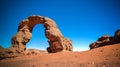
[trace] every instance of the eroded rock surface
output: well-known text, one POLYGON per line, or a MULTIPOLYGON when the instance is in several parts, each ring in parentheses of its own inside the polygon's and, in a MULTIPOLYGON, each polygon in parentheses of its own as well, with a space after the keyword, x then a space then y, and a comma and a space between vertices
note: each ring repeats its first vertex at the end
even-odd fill
POLYGON ((99 38, 98 39, 96 42, 90 44, 89 48, 90 46, 90 50, 91 49, 97 48, 103 46, 115 44, 120 43, 120 29, 116 31, 114 35, 115 36, 112 36, 106 35, 99 38))
POLYGON ((45 34, 48 39, 48 44, 49 42, 50 47, 47 48, 47 50, 49 53, 53 53, 61 51, 72 51, 73 49, 71 40, 68 39, 63 37, 62 33, 60 31, 54 21, 46 17, 45 20, 45 22, 43 24, 45 28, 45 34))
POLYGON ((35 51, 27 50, 26 47, 26 43, 29 42, 32 36, 32 30, 36 24, 40 24, 44 25, 45 31, 45 36, 46 36, 48 40, 49 46, 47 49, 48 52, 51 53, 59 52, 64 51, 71 51, 73 50, 72 41, 66 38, 64 38, 64 37, 58 28, 55 22, 51 19, 46 17, 38 16, 31 16, 21 22, 19 25, 17 34, 13 36, 11 40, 12 44, 12 46, 10 48, 4 49, 1 47, 0 48, 1 52, 0 50, 0 59, 12 57, 15 57, 22 54, 22 55, 27 54, 35 53, 39 53, 39 51, 33 50, 35 51))
POLYGON ((120 43, 120 29, 116 31, 112 40, 111 43, 114 44, 120 43))
POLYGON ((91 49, 103 46, 111 44, 111 39, 113 38, 108 35, 104 35, 106 36, 103 36, 99 38, 98 39, 96 42, 90 44, 90 49, 91 49))
POLYGON ((45 29, 45 35, 48 39, 48 44, 49 42, 50 47, 47 48, 48 52, 51 53, 62 51, 71 51, 73 50, 72 45, 72 43, 69 39, 65 38, 64 37, 58 28, 55 22, 49 18, 40 16, 32 16, 28 17, 28 19, 22 21, 19 26, 18 31, 18 32, 14 37, 13 35, 12 42, 12 47, 14 48, 18 48, 18 50, 22 51, 26 50, 26 43, 29 42, 30 38, 31 40, 32 35, 32 31, 33 27, 37 24, 43 24, 45 29))

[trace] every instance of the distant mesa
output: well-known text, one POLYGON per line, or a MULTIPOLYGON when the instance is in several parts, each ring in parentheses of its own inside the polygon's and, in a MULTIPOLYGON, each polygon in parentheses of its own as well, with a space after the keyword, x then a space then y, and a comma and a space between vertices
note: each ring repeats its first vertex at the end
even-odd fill
POLYGON ((119 29, 115 32, 114 36, 112 36, 106 35, 99 38, 98 39, 96 42, 92 43, 91 43, 89 47, 91 48, 89 49, 92 49, 104 46, 108 45, 112 45, 115 44, 120 43, 120 29, 119 29))

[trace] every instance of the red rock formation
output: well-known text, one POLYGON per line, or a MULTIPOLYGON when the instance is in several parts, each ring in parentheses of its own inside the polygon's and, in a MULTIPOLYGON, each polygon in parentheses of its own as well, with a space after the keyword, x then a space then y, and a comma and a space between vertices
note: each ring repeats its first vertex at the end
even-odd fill
POLYGON ((120 29, 116 31, 113 37, 111 37, 107 35, 101 37, 95 42, 90 44, 90 47, 89 45, 90 49, 92 49, 97 48, 103 46, 115 44, 120 43, 120 29))
POLYGON ((116 31, 112 40, 111 43, 114 44, 120 43, 120 29, 116 31))
POLYGON ((106 36, 103 36, 99 38, 98 39, 96 42, 90 44, 90 49, 91 49, 103 46, 108 45, 111 43, 111 37, 108 35, 104 35, 106 36))
POLYGON ((14 37, 13 35, 12 42, 12 47, 22 52, 26 50, 26 43, 29 42, 30 38, 31 40, 32 35, 32 31, 33 27, 37 24, 43 24, 45 28, 45 34, 48 39, 48 41, 50 45, 51 46, 47 48, 48 52, 53 53, 53 52, 66 51, 71 51, 73 50, 72 43, 69 39, 64 38, 64 37, 58 28, 55 22, 49 18, 40 16, 31 16, 29 17, 28 18, 28 19, 22 21, 19 26, 18 28, 18 32, 14 37))
POLYGON ((64 38, 64 37, 58 28, 55 22, 49 18, 40 16, 32 16, 28 17, 28 19, 23 20, 19 25, 17 34, 13 36, 11 40, 12 44, 13 45, 9 48, 5 49, 1 47, 0 48, 0 60, 6 58, 11 58, 23 55, 34 54, 40 53, 42 51, 36 50, 30 50, 26 49, 26 43, 29 42, 30 38, 31 40, 32 34, 32 30, 36 24, 43 24, 45 28, 45 34, 48 39, 48 44, 49 42, 50 47, 47 48, 47 50, 49 53, 53 53, 63 51, 72 51, 73 49, 72 45, 72 41, 66 38, 64 38))

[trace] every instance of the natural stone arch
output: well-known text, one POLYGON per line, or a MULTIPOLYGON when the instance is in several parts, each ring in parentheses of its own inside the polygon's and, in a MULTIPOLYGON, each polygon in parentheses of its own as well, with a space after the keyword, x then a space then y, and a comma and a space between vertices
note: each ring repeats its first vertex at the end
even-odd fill
POLYGON ((19 25, 17 34, 14 36, 13 35, 11 42, 12 40, 12 48, 14 48, 19 51, 25 51, 26 49, 26 43, 29 42, 30 38, 31 40, 32 35, 32 31, 33 27, 37 24, 41 24, 44 25, 45 30, 45 34, 48 40, 49 46, 51 46, 47 48, 47 51, 50 53, 58 52, 63 51, 72 51, 73 49, 71 40, 70 40, 66 38, 64 38, 64 37, 58 28, 55 22, 49 18, 40 16, 32 16, 28 17, 28 19, 23 20, 19 25))

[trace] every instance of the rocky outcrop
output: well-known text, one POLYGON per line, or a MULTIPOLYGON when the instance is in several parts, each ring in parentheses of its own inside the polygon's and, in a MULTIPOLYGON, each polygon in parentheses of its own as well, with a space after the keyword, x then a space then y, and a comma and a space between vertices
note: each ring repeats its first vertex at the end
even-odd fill
POLYGON ((71 40, 69 40, 65 38, 59 38, 58 41, 49 41, 50 48, 49 46, 47 49, 47 50, 50 54, 51 53, 62 51, 72 51, 73 49, 71 40))
POLYGON ((97 48, 103 46, 115 44, 120 43, 120 30, 117 30, 114 35, 113 37, 108 35, 103 36, 99 38, 98 39, 96 42, 90 44, 90 47, 89 45, 90 49, 92 49, 97 48))
POLYGON ((26 42, 27 44, 30 40, 32 36, 32 29, 33 29, 35 25, 40 24, 42 24, 44 26, 45 30, 45 36, 47 37, 49 45, 51 46, 47 48, 47 50, 49 53, 53 53, 63 51, 72 51, 73 49, 72 45, 72 41, 66 38, 64 38, 64 37, 58 28, 55 22, 51 19, 46 17, 38 16, 31 16, 21 22, 19 25, 17 34, 13 36, 11 42, 12 42, 12 46, 9 48, 10 50, 14 49, 16 51, 20 53, 24 53, 25 50, 26 52, 26 42))
POLYGON ((72 45, 72 41, 66 38, 64 38, 64 37, 58 28, 55 22, 49 18, 40 16, 32 16, 28 17, 28 19, 23 20, 19 25, 17 34, 13 36, 11 40, 12 44, 13 45, 9 48, 5 49, 1 47, 0 48, 0 59, 9 58, 17 57, 18 56, 25 55, 36 54, 41 53, 41 51, 32 49, 33 50, 27 49, 26 48, 26 42, 27 44, 30 40, 32 36, 32 29, 33 29, 35 25, 40 24, 44 25, 45 31, 45 36, 46 36, 48 40, 49 46, 47 49, 48 52, 51 53, 59 52, 64 51, 72 51, 73 49, 72 45))
POLYGON ((116 31, 112 40, 111 43, 114 44, 120 43, 120 29, 116 31))
POLYGON ((12 48, 14 48, 18 50, 20 52, 22 52, 26 50, 26 43, 29 42, 30 38, 31 40, 32 35, 32 31, 33 27, 37 24, 42 23, 44 22, 44 18, 40 16, 29 16, 31 17, 28 17, 28 19, 23 20, 19 25, 18 29, 18 33, 17 34, 13 36, 11 42, 12 40, 12 48))
POLYGON ((53 53, 61 51, 72 51, 73 50, 72 43, 69 39, 63 37, 62 33, 60 31, 54 21, 46 17, 45 20, 45 22, 43 24, 45 28, 45 34, 48 39, 48 44, 49 42, 50 47, 47 48, 47 50, 49 53, 53 53))
POLYGON ((99 38, 98 39, 96 42, 90 44, 90 49, 91 49, 103 46, 111 44, 111 39, 113 38, 108 35, 104 35, 106 36, 103 36, 99 38))

